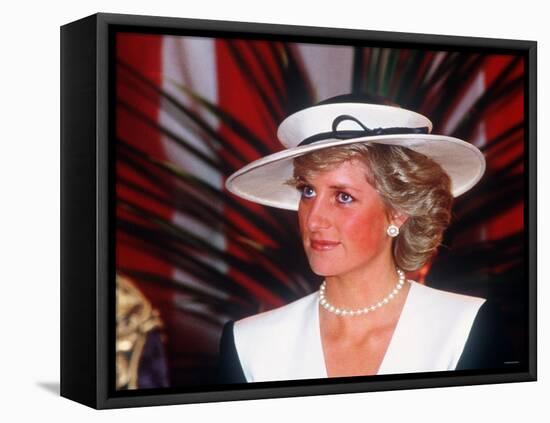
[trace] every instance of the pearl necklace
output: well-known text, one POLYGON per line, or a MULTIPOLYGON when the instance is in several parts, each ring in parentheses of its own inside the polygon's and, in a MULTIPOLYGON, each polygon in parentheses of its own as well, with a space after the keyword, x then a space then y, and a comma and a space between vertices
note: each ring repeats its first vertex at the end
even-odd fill
POLYGON ((405 281, 405 273, 400 269, 396 269, 399 276, 397 284, 390 294, 376 304, 366 307, 354 310, 345 309, 336 307, 330 304, 325 297, 326 281, 323 281, 320 288, 319 295, 319 303, 328 311, 340 316, 356 316, 372 312, 390 302, 399 293, 403 286, 405 281))

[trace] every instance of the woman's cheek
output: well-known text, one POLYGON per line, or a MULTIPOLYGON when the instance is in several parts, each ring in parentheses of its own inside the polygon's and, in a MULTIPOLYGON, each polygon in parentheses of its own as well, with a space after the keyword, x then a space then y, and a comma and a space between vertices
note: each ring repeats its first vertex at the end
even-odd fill
POLYGON ((385 238, 384 219, 381 219, 379 215, 371 214, 367 215, 363 214, 346 215, 344 230, 346 237, 360 248, 368 249, 372 249, 382 245, 385 238))

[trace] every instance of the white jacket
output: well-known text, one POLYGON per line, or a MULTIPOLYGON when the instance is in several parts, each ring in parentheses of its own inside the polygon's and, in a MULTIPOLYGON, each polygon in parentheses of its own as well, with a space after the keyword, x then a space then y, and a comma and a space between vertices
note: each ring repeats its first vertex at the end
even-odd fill
MULTIPOLYGON (((476 316, 485 299, 462 295, 439 290, 411 281, 411 285, 406 301, 378 374, 422 372, 454 370, 461 355, 476 316)), ((320 334, 318 291, 282 307, 245 318, 235 322, 233 332, 236 350, 247 382, 323 378, 327 377, 320 334)))

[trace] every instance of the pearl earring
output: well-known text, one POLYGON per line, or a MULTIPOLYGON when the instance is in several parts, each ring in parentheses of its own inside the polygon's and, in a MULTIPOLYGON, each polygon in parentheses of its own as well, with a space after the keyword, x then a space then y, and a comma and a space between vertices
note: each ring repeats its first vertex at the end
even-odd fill
POLYGON ((399 236, 399 227, 393 224, 390 224, 387 229, 387 235, 391 237, 396 237, 398 234, 399 236))

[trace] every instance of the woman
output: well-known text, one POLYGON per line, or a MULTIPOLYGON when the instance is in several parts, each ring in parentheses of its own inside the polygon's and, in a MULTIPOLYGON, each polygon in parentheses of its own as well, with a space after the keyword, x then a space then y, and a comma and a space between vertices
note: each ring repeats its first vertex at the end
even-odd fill
POLYGON ((350 94, 330 99, 290 115, 279 125, 278 136, 286 149, 251 163, 231 176, 225 185, 234 194, 261 204, 297 211, 303 245, 312 271, 325 278, 318 291, 285 306, 224 325, 220 348, 221 382, 249 382, 435 371, 502 366, 505 360, 494 336, 496 326, 486 300, 433 289, 405 278, 405 272, 419 269, 434 255, 450 219, 453 196, 460 195, 477 183, 485 169, 485 159, 476 147, 455 138, 430 134, 432 126, 427 117, 391 104, 375 104, 350 94))

